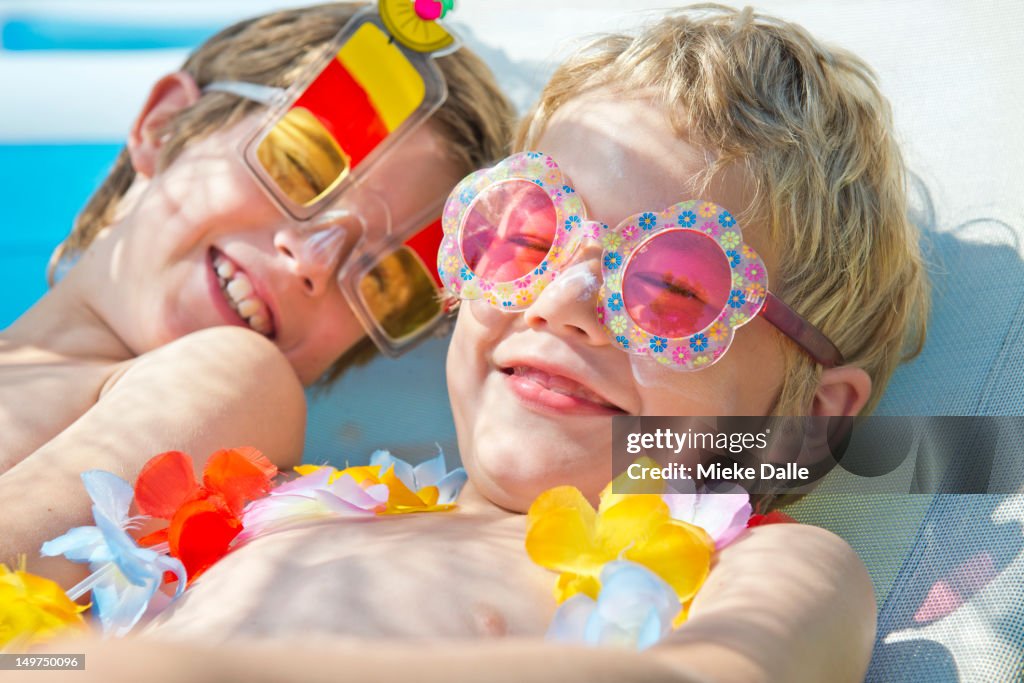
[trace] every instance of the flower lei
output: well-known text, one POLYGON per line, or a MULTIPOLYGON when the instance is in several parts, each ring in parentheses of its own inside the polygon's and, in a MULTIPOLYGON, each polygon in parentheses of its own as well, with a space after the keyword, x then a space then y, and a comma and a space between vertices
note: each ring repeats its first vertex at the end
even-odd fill
POLYGON ((169 603, 159 588, 174 583, 174 598, 219 559, 249 539, 302 521, 335 517, 401 514, 452 510, 467 476, 461 467, 448 472, 443 453, 414 467, 384 450, 373 453, 369 465, 338 470, 328 466, 303 466, 295 468, 300 476, 273 487, 278 469, 255 448, 218 450, 206 462, 201 482, 195 478, 192 458, 176 450, 154 456, 142 469, 134 488, 120 477, 97 469, 80 475, 91 500, 94 525, 78 527, 42 545, 41 554, 88 564, 92 573, 66 593, 51 580, 0 565, 0 651, 22 649, 67 632, 88 629, 81 613, 89 609, 107 635, 124 636, 147 614, 169 603), (136 540, 128 532, 150 518, 167 520, 167 526, 136 540), (93 602, 87 607, 73 602, 91 591, 93 602), (133 502, 140 515, 128 515, 133 502))
MULTIPOLYGON (((343 468, 305 465, 295 468, 300 476, 273 487, 278 469, 254 448, 216 451, 207 461, 201 482, 195 479, 192 458, 176 450, 155 456, 143 468, 134 487, 108 471, 92 470, 81 475, 92 502, 95 525, 74 528, 41 546, 41 554, 89 564, 92 574, 65 594, 55 582, 0 564, 0 652, 26 648, 60 634, 88 629, 81 613, 90 609, 106 634, 124 636, 147 614, 170 602, 160 588, 174 583, 174 598, 225 554, 254 537, 310 520, 453 510, 467 475, 461 467, 447 471, 443 453, 414 467, 384 450, 373 453, 369 465, 343 468), (168 525, 135 541, 128 533, 146 519, 165 519, 168 525), (87 607, 73 602, 91 591, 93 600, 87 607), (129 516, 133 501, 140 515, 129 516)), ((622 493, 630 484, 621 478, 604 488, 596 511, 576 488, 564 485, 542 493, 529 509, 526 549, 533 562, 559 573, 554 592, 559 607, 546 635, 550 640, 643 649, 657 642, 686 619, 688 608, 709 573, 713 553, 731 543, 746 527, 792 520, 780 512, 752 516, 748 494, 681 493, 672 489, 622 493)))
POLYGON ((74 603, 55 582, 26 572, 23 557, 18 568, 13 570, 0 563, 0 651, 26 650, 36 644, 47 640, 57 634, 85 630, 87 625, 81 614, 87 608, 74 603))
POLYGON ((603 490, 596 511, 577 488, 565 485, 542 493, 528 511, 527 552, 535 563, 559 573, 554 592, 559 607, 547 632, 548 640, 595 645, 610 645, 642 650, 658 642, 686 620, 690 604, 708 576, 713 554, 733 541, 747 527, 794 520, 780 512, 752 516, 748 493, 738 487, 735 493, 679 492, 666 485, 660 491, 620 492, 632 484, 620 476, 603 490))

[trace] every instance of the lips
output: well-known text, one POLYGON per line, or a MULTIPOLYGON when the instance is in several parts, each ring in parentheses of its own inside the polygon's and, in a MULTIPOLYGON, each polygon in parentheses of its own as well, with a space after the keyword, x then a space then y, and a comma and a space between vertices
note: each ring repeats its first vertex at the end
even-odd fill
POLYGON ((499 368, 506 377, 507 386, 528 407, 547 412, 571 415, 609 415, 626 414, 625 410, 614 404, 592 388, 575 377, 571 371, 551 364, 543 364, 531 362, 516 362, 499 368))

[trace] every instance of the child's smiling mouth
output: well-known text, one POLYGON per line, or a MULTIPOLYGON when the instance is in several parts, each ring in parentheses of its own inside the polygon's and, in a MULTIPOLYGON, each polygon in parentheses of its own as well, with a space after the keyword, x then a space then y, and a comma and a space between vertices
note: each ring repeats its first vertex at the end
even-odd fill
POLYGON ((499 369, 507 376, 507 385, 515 395, 529 407, 538 408, 543 412, 556 412, 562 414, 597 415, 611 415, 622 414, 626 412, 580 382, 557 372, 551 368, 544 370, 530 364, 517 364, 499 369))
POLYGON ((269 306, 256 292, 252 282, 247 274, 221 252, 212 248, 211 253, 212 267, 220 287, 220 291, 231 310, 253 330, 271 339, 276 335, 273 315, 269 306))

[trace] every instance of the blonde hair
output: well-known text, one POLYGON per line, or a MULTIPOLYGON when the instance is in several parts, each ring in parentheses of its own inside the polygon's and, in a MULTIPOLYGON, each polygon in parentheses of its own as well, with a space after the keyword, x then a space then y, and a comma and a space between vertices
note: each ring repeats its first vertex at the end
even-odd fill
MULTIPOLYGON (((872 395, 862 414, 872 411, 897 364, 918 354, 925 340, 929 291, 917 230, 908 218, 905 168, 894 138, 890 108, 867 64, 844 50, 825 47, 797 25, 755 13, 714 5, 702 5, 675 11, 637 35, 608 35, 595 40, 558 68, 519 130, 514 148, 533 149, 557 108, 588 91, 607 87, 624 94, 643 91, 667 108, 677 134, 684 132, 717 154, 700 180, 706 189, 716 174, 734 163, 745 169, 755 196, 744 216, 767 225, 767 238, 778 251, 779 265, 772 274, 773 290, 832 339, 850 364, 864 369, 872 379, 872 395)), ((785 344, 786 378, 774 410, 777 414, 806 414, 822 370, 793 344, 785 344)))
MULTIPOLYGON (((335 3, 281 11, 236 23, 210 38, 189 56, 181 69, 191 75, 200 88, 214 81, 240 81, 287 88, 322 53, 318 48, 327 44, 364 4, 358 3, 335 3)), ((497 85, 492 74, 480 58, 465 48, 436 60, 450 91, 446 100, 428 121, 435 131, 451 143, 445 147, 464 174, 504 156, 515 116, 513 107, 497 85)), ((172 118, 165 129, 169 137, 160 152, 159 167, 168 166, 187 145, 220 128, 235 124, 263 105, 230 94, 211 91, 172 118)), ((119 204, 136 177, 126 149, 121 151, 110 173, 79 214, 69 235, 52 257, 47 277, 51 280, 55 267, 63 260, 83 252, 101 230, 114 220, 119 204)))

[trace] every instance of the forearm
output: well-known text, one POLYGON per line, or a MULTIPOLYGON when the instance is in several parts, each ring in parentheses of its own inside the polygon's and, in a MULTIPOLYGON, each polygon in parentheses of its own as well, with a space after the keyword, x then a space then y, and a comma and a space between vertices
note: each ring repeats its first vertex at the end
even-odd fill
MULTIPOLYGON (((525 681, 555 681, 563 683, 704 683, 700 678, 667 667, 648 654, 604 648, 565 647, 538 640, 517 640, 417 643, 406 641, 386 643, 339 640, 234 644, 215 647, 136 639, 119 641, 65 642, 56 647, 62 652, 86 652, 86 674, 76 680, 103 683, 144 680, 150 683, 217 683, 228 680, 243 680, 254 683, 302 680, 308 683, 350 681, 365 683, 405 683, 413 679, 419 683, 521 683, 525 681)), ((48 680, 35 674, 33 682, 48 680)))
MULTIPOLYGON (((105 470, 133 483, 146 462, 160 451, 177 450, 194 453, 197 471, 216 447, 196 439, 186 432, 174 437, 167 435, 165 425, 157 424, 155 419, 140 420, 133 430, 129 425, 114 425, 98 413, 85 416, 77 423, 0 477, 0 499, 6 503, 5 515, 0 516, 0 561, 11 563, 24 554, 30 572, 55 580, 67 590, 89 572, 85 565, 72 563, 62 557, 44 558, 39 553, 42 544, 63 534, 73 527, 94 525, 91 503, 80 474, 93 469, 105 470)), ((219 448, 247 444, 239 441, 218 440, 219 448)), ((155 519, 143 532, 154 530, 166 523, 155 519)), ((182 422, 199 422, 197 415, 180 418, 182 422)))
POLYGON ((875 639, 875 602, 870 577, 854 551, 841 539, 822 529, 796 524, 779 524, 753 528, 717 555, 714 569, 692 604, 687 622, 651 650, 671 662, 679 662, 719 683, 745 683, 775 681, 810 683, 823 680, 848 683, 863 680, 875 639))
POLYGON ((91 505, 78 474, 55 465, 45 466, 46 461, 41 458, 35 461, 29 458, 0 477, 0 501, 4 501, 4 513, 0 520, 0 561, 14 566, 22 555, 26 558, 28 571, 56 580, 66 590, 86 576, 88 570, 86 566, 72 563, 63 558, 41 558, 38 552, 42 543, 61 535, 73 527, 92 524, 91 505))
POLYGON ((132 483, 147 460, 162 451, 179 450, 192 454, 198 471, 216 449, 253 445, 282 468, 299 462, 305 421, 305 403, 301 387, 284 357, 265 339, 253 340, 251 331, 240 335, 232 328, 219 328, 198 333, 155 351, 136 362, 96 404, 69 427, 0 477, 0 500, 6 506, 0 520, 0 561, 12 562, 19 553, 28 555, 30 570, 60 581, 67 588, 80 571, 65 560, 39 561, 39 546, 75 526, 92 525, 91 504, 79 474, 89 469, 105 469, 132 483))
MULTIPOLYGON (((55 580, 66 590, 85 577, 89 571, 87 565, 73 563, 62 557, 40 557, 40 549, 43 543, 62 535, 74 527, 94 525, 92 505, 81 478, 81 473, 93 469, 106 470, 132 483, 147 459, 163 448, 134 448, 126 438, 120 449, 115 443, 101 448, 86 440, 72 447, 62 437, 58 437, 0 477, 0 500, 8 502, 4 515, 0 517, 0 561, 17 564, 19 556, 25 556, 28 571, 55 580)), ((142 534, 155 530, 166 523, 161 520, 154 520, 136 529, 142 534)))

